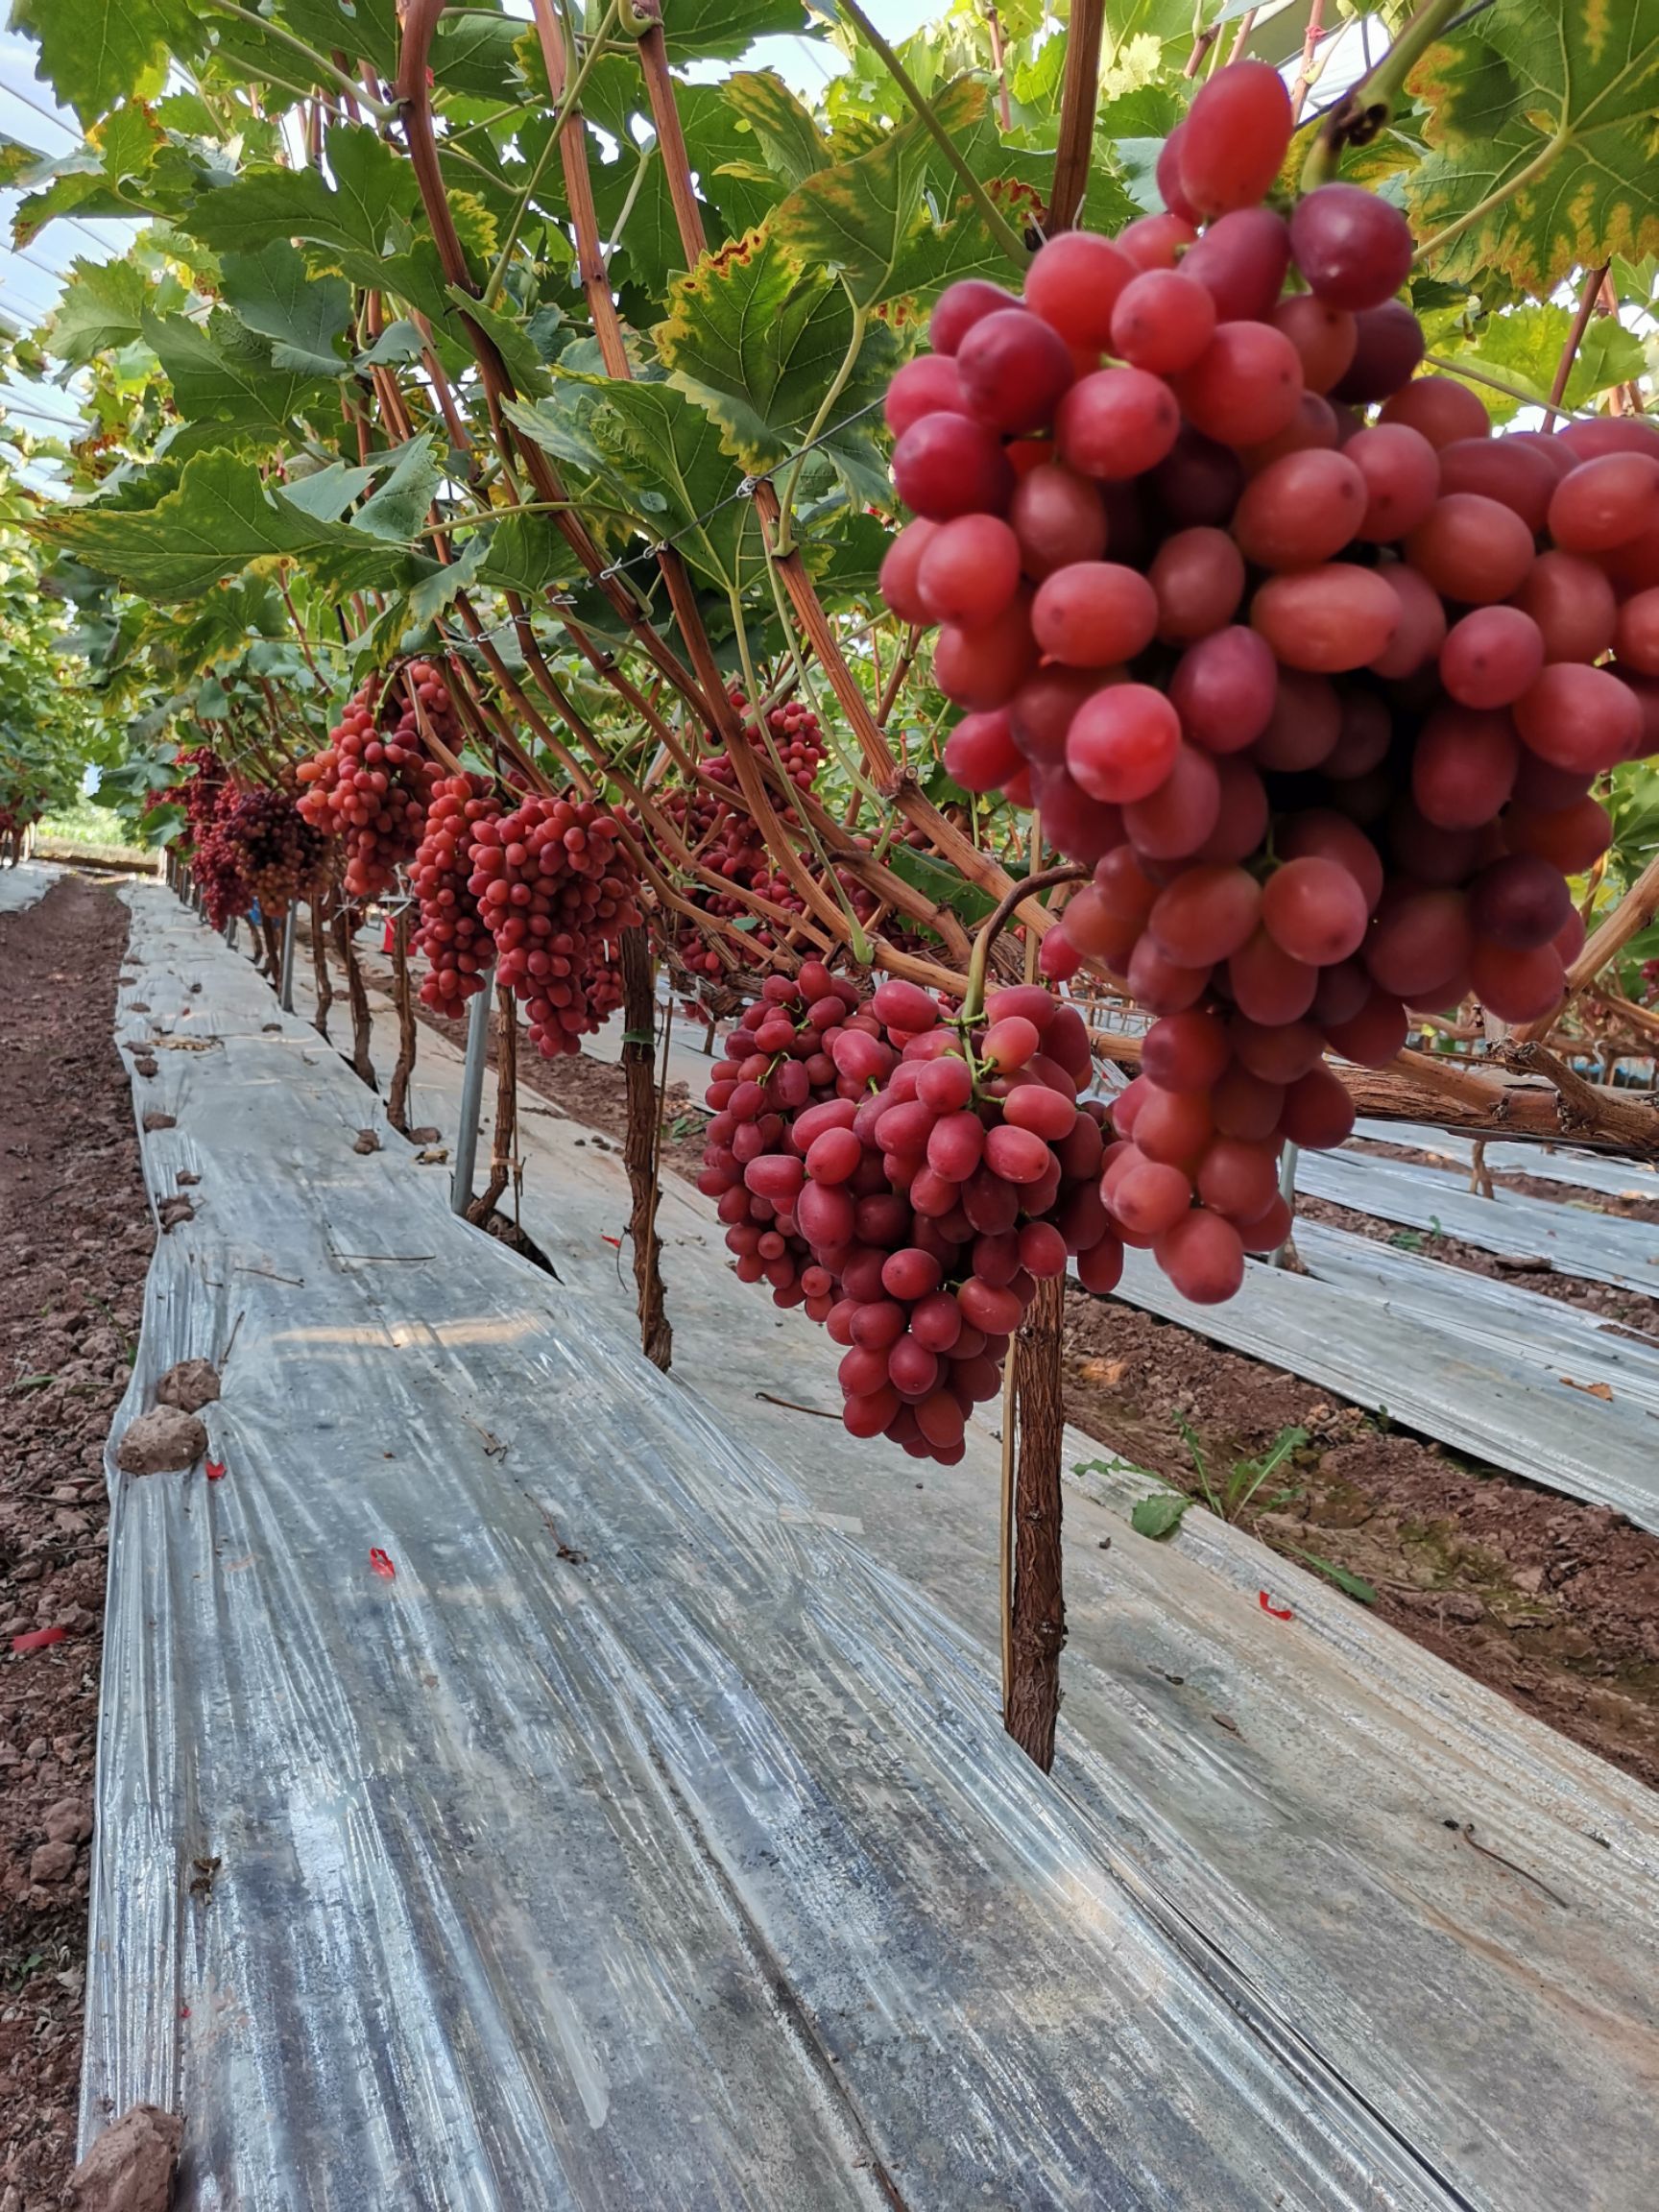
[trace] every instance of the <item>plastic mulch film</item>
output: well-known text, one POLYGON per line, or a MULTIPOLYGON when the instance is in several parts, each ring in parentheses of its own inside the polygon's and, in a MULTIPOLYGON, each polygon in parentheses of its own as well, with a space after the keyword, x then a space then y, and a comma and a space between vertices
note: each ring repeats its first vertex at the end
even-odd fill
POLYGON ((223 1367, 206 1460, 189 1474, 116 1480, 105 1663, 83 2139, 140 2097, 186 2112, 180 2207, 1381 2207, 1464 2203, 1193 1936, 1161 1919, 1113 1870, 1105 1838, 1001 1736, 980 1653, 709 1423, 692 1394, 585 1321, 578 1300, 446 1213, 445 1171, 404 1149, 352 1150, 363 1093, 326 1046, 274 1011, 261 986, 158 892, 137 892, 124 1040, 160 1031, 139 1102, 177 1118, 144 1142, 153 1199, 192 1171, 195 1214, 159 1239, 126 1422, 175 1359, 204 1356, 223 1367))
POLYGON ((41 899, 59 878, 60 871, 55 864, 30 860, 10 867, 0 866, 0 914, 14 913, 32 906, 41 899))

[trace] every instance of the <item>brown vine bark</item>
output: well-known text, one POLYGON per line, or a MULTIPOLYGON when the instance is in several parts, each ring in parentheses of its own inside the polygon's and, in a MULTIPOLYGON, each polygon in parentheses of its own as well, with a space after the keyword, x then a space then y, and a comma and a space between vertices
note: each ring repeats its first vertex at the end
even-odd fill
POLYGON ((1099 82, 1100 56, 1105 16, 1104 0, 1072 0, 1064 61, 1061 110, 1054 172, 1046 227, 1050 235, 1073 226, 1087 186, 1099 82))
POLYGON ((325 935, 322 912, 323 901, 313 899, 310 902, 309 930, 316 1003, 313 1018, 313 1025, 324 1040, 328 1041, 327 1018, 334 995, 326 959, 325 935))
POLYGON ((388 1092, 387 1119, 402 1135, 408 1135, 407 1104, 409 1088, 416 1062, 418 1029, 408 960, 408 908, 397 915, 394 929, 393 954, 394 994, 398 1022, 398 1052, 388 1092))
POLYGON ((517 1188, 517 1007, 513 992, 504 986, 496 989, 496 1098, 492 1142, 491 1172, 485 1190, 468 1203, 467 1218, 476 1226, 486 1226, 497 1208, 511 1179, 517 1188))
POLYGON ((351 937, 347 909, 343 906, 336 911, 331 925, 335 947, 346 972, 352 1036, 352 1046, 349 1060, 354 1071, 371 1090, 377 1090, 377 1081, 371 1055, 372 1022, 366 991, 351 937))
POLYGON ((1010 1671, 1004 1712, 1005 1730, 1046 1773, 1052 1767, 1060 1698, 1059 1663, 1067 1637, 1063 1592, 1061 1464, 1064 1423, 1061 1353, 1064 1305, 1064 1278, 1041 1282, 1012 1347, 1018 1446, 1014 1504, 1014 1576, 1010 1671))
POLYGON ((625 1031, 621 1056, 626 1080, 627 1111, 625 1156, 632 1199, 630 1228, 643 1356, 665 1373, 672 1364, 672 1339, 661 1270, 661 1242, 656 1226, 660 1183, 659 1135, 661 1106, 654 1072, 653 1025, 656 1005, 653 964, 647 929, 639 926, 623 931, 621 945, 625 1031))

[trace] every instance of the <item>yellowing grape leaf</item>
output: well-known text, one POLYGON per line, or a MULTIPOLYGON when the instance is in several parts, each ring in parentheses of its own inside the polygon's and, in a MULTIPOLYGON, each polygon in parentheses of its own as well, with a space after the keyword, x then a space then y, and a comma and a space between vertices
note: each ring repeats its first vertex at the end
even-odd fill
POLYGON ((1431 252, 1430 266, 1442 277, 1496 271, 1523 289, 1546 295, 1574 269, 1603 263, 1617 253, 1634 259, 1659 247, 1659 207, 1652 184, 1659 153, 1659 0, 1505 0, 1479 14, 1456 36, 1431 48, 1410 79, 1410 89, 1425 106, 1429 158, 1403 181, 1414 228, 1431 252))
MULTIPOLYGON (((853 311, 845 290, 818 270, 805 270, 767 225, 701 260, 667 295, 668 317, 652 334, 672 381, 719 423, 725 451, 752 475, 772 470, 800 448, 848 354, 853 335, 853 311)), ((891 496, 876 440, 876 416, 896 351, 890 332, 875 322, 866 328, 855 364, 835 399, 829 427, 818 434, 823 451, 860 500, 878 504, 891 496)))
MULTIPOLYGON (((970 204, 953 210, 962 184, 919 119, 912 118, 860 156, 807 177, 772 215, 771 233, 805 266, 818 264, 837 272, 859 305, 869 308, 902 295, 929 290, 962 273, 1017 276, 970 204), (941 222, 940 205, 956 219, 941 222)), ((986 84, 963 77, 941 91, 931 103, 938 121, 976 170, 981 139, 995 136, 986 84)))

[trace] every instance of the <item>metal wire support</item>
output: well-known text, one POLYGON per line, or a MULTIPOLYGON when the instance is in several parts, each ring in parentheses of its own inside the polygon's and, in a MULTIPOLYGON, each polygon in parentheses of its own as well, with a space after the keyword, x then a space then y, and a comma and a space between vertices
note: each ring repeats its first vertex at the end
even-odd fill
POLYGON ((488 1051, 493 975, 485 978, 483 986, 473 995, 470 1003, 451 1195, 452 1212, 464 1216, 471 1200, 488 1051))
POLYGON ((283 931, 280 969, 279 1002, 281 1010, 287 1013, 293 1013, 293 978, 298 928, 298 902, 292 901, 288 907, 283 931))

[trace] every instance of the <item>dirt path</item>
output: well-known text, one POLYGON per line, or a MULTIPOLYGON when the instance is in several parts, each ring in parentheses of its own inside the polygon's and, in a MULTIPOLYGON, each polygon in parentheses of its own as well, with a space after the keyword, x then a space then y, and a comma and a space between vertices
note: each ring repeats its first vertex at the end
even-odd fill
MULTIPOLYGON (((1659 1541, 1607 1509, 1576 1503, 1401 1431, 1287 1373, 1213 1345, 1191 1332, 1072 1288, 1067 1294, 1066 1419, 1119 1455, 1194 1495, 1202 1493, 1188 1429, 1217 1490, 1240 1460, 1262 1455, 1291 1430, 1306 1435, 1240 1517, 1243 1526, 1279 1551, 1315 1557, 1365 1579, 1376 1591, 1376 1612, 1405 1634, 1650 1786, 1659 1787, 1659 1541)), ((584 1054, 548 1063, 520 1051, 520 1082, 568 1114, 619 1142, 625 1119, 621 1070, 584 1054)), ((1514 1277, 1528 1287, 1659 1334, 1659 1303, 1562 1275, 1514 1277)), ((694 1178, 703 1147, 699 1120, 682 1086, 670 1091, 665 1156, 671 1169, 694 1178)), ((1460 1262, 1465 1251, 1448 1239, 1424 1239, 1431 1256, 1460 1262)), ((466 1024, 426 1016, 421 1021, 463 1046, 466 1024)), ((1310 1217, 1335 1219, 1342 1210, 1308 1203, 1310 1217)))
POLYGON ((56 2204, 72 2163, 81 2050, 90 1831, 108 1516, 101 1453, 114 1407, 126 1386, 152 1241, 127 1078, 111 1041, 116 979, 127 936, 127 915, 108 887, 67 875, 34 907, 0 917, 0 1100, 5 1101, 0 1139, 0 2212, 39 2212, 56 2204), (19 1653, 13 1638, 60 1628, 62 1640, 19 1653))

